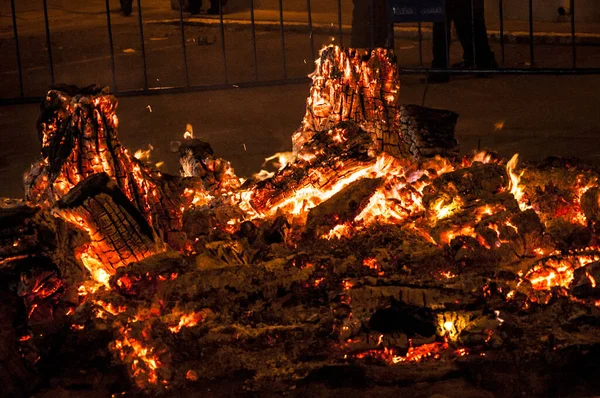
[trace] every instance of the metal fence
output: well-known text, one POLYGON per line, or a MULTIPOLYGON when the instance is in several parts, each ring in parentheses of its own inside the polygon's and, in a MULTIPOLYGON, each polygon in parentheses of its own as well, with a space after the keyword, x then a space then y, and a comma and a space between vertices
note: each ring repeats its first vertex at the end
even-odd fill
MULTIPOLYGON (((223 12, 222 0, 219 0, 218 30, 219 29, 223 68, 225 72, 224 81, 211 84, 196 85, 190 83, 188 52, 186 37, 183 0, 179 0, 179 31, 181 38, 181 53, 185 85, 162 87, 150 87, 148 83, 148 68, 144 35, 143 6, 142 0, 137 0, 137 22, 139 33, 143 73, 143 86, 135 90, 118 90, 117 85, 117 74, 115 64, 115 50, 109 0, 105 0, 107 33, 110 50, 110 62, 113 92, 122 96, 197 91, 205 90, 273 85, 301 82, 306 82, 307 78, 289 77, 286 58, 286 42, 283 0, 279 0, 279 27, 282 57, 281 62, 281 77, 274 79, 260 79, 258 70, 255 11, 254 0, 249 0, 250 16, 251 43, 254 65, 254 78, 246 81, 232 83, 227 75, 228 65, 225 34, 226 28, 223 12)), ((496 68, 480 68, 458 69, 452 68, 436 69, 425 66, 423 62, 423 34, 422 23, 418 23, 416 41, 418 39, 419 65, 414 67, 399 66, 400 74, 434 74, 438 73, 461 74, 483 73, 488 74, 600 74, 600 68, 579 67, 577 63, 577 53, 575 0, 570 0, 571 53, 572 65, 566 68, 547 68, 536 64, 534 29, 533 0, 528 0, 529 10, 529 66, 524 68, 505 67, 505 25, 503 0, 498 0, 500 35, 500 66, 496 68)), ((19 95, 9 98, 0 98, 0 104, 36 102, 40 100, 40 96, 27 96, 24 91, 21 44, 20 46, 15 0, 11 0, 12 23, 19 83, 19 95)), ((47 61, 50 74, 50 83, 55 85, 55 77, 51 27, 49 22, 47 0, 43 0, 44 31, 47 50, 47 61)), ((346 44, 348 30, 343 23, 342 0, 337 0, 337 26, 333 27, 340 46, 346 44)), ((314 60, 316 55, 311 0, 306 0, 307 18, 307 31, 311 54, 314 60)), ((372 12, 370 12, 371 26, 375 25, 372 12)), ((474 17, 472 12, 471 26, 474 26, 474 17)), ((367 0, 372 8, 373 0, 367 0)), ((475 48, 475 35, 473 34, 473 45, 475 48)), ((473 0, 471 0, 471 9, 473 10, 473 0)), ((448 65, 450 56, 447 51, 448 65)), ((446 28, 449 21, 445 20, 446 28)))

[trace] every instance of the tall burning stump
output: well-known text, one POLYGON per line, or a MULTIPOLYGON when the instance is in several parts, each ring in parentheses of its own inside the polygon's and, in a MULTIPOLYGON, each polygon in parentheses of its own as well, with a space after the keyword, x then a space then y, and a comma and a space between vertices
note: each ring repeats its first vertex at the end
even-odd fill
POLYGON ((458 115, 449 111, 427 108, 415 105, 399 106, 400 83, 397 71, 396 58, 392 50, 380 48, 370 51, 329 46, 322 50, 315 72, 311 76, 313 83, 307 100, 306 111, 301 127, 293 134, 293 147, 295 154, 317 132, 330 129, 342 121, 354 121, 363 130, 368 132, 380 151, 384 151, 396 157, 409 156, 417 160, 433 157, 437 155, 454 156, 458 155, 458 144, 454 136, 454 130, 458 115))
POLYGON ((313 83, 307 102, 307 110, 301 127, 293 136, 293 146, 295 152, 317 132, 329 129, 340 122, 350 120, 354 121, 378 142, 381 150, 386 149, 392 154, 400 154, 402 151, 399 140, 400 130, 397 125, 396 116, 398 112, 396 105, 399 97, 400 83, 398 78, 395 55, 392 51, 380 48, 371 52, 355 49, 343 49, 339 47, 330 46, 323 49, 315 71, 311 76, 313 83))
POLYGON ((105 173, 116 182, 117 186, 163 239, 169 240, 170 232, 181 231, 181 190, 174 180, 164 179, 161 173, 144 165, 121 146, 117 136, 118 119, 116 115, 117 99, 102 89, 91 86, 80 90, 72 87, 63 87, 49 91, 45 100, 41 106, 41 113, 38 123, 38 130, 42 148, 42 160, 33 166, 25 181, 26 197, 28 201, 45 207, 52 206, 76 186, 89 176, 99 173, 105 173))

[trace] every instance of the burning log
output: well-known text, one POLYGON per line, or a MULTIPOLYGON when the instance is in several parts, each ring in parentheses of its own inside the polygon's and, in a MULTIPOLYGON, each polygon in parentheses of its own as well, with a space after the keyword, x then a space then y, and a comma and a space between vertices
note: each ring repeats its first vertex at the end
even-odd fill
POLYGON ((335 226, 339 224, 350 222, 355 219, 365 207, 377 188, 382 185, 383 179, 371 179, 365 178, 351 184, 323 203, 310 210, 308 214, 305 231, 306 236, 319 236, 325 234, 335 226))
POLYGON ((87 231, 91 239, 89 246, 79 255, 96 280, 106 283, 108 276, 114 274, 117 268, 143 259, 164 250, 164 245, 142 214, 129 200, 112 179, 105 173, 98 173, 86 178, 58 201, 57 205, 56 214, 63 219, 87 231))
MULTIPOLYGON (((352 176, 353 172, 361 168, 365 163, 373 162, 373 144, 368 134, 354 123, 350 122, 344 122, 329 130, 325 130, 317 133, 299 149, 295 162, 288 165, 278 172, 274 177, 258 182, 252 190, 249 202, 254 210, 260 213, 266 212, 274 214, 276 210, 289 204, 288 200, 300 192, 305 192, 307 202, 318 198, 318 193, 327 191, 341 180, 352 176)), ((292 214, 297 214, 309 203, 298 203, 293 206, 292 214)))

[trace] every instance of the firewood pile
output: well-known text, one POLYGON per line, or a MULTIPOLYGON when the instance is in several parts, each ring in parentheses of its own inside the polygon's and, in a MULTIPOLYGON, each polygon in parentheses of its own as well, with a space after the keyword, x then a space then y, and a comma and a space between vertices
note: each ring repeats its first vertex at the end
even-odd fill
POLYGON ((600 206, 599 171, 574 160, 552 158, 538 164, 519 165, 517 155, 507 162, 489 151, 459 158, 453 131, 458 116, 448 111, 398 105, 399 85, 393 54, 387 50, 363 51, 328 47, 321 52, 302 125, 293 135, 293 153, 280 156, 279 170, 240 180, 228 162, 215 156, 210 146, 188 132, 180 145, 181 176, 166 175, 139 160, 120 145, 117 135, 116 99, 104 90, 63 87, 51 90, 42 106, 39 127, 43 156, 26 177, 26 198, 0 201, 0 376, 6 396, 56 396, 62 394, 201 396, 280 395, 319 396, 399 394, 403 396, 590 396, 599 391, 597 379, 600 334, 600 206))

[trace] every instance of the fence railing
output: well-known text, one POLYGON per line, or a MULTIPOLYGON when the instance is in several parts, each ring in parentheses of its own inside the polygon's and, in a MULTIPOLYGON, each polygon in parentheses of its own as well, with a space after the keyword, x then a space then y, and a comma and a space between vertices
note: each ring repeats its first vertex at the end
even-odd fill
MULTIPOLYGON (((190 62, 186 37, 186 25, 183 0, 179 0, 178 19, 178 26, 181 39, 181 61, 183 65, 183 84, 166 86, 149 86, 146 46, 144 35, 143 0, 137 0, 137 27, 139 35, 143 77, 143 87, 121 90, 117 84, 117 75, 114 32, 109 0, 105 0, 106 30, 109 45, 111 86, 113 92, 123 96, 145 94, 168 93, 221 89, 236 87, 249 87, 284 84, 307 81, 307 77, 292 77, 288 72, 288 44, 286 40, 286 22, 284 18, 283 0, 278 1, 278 21, 270 21, 278 26, 282 57, 281 62, 281 77, 261 79, 259 75, 259 57, 257 51, 257 29, 254 0, 249 0, 250 13, 248 26, 251 34, 250 41, 253 65, 252 79, 232 82, 228 73, 228 62, 226 36, 227 23, 223 13, 223 7, 219 0, 218 27, 222 69, 224 73, 224 80, 201 84, 193 84, 190 78, 190 62)), ((575 8, 576 0, 570 0, 570 48, 571 64, 567 67, 545 67, 537 62, 535 49, 533 0, 528 0, 529 15, 528 24, 529 64, 525 67, 508 66, 506 62, 506 39, 504 9, 504 0, 498 0, 500 61, 497 68, 482 68, 476 64, 468 69, 458 69, 450 67, 450 52, 447 46, 447 68, 432 68, 425 65, 423 53, 425 40, 422 23, 417 22, 417 37, 418 65, 399 65, 399 72, 405 74, 470 74, 474 73, 497 74, 600 74, 600 67, 580 67, 577 62, 578 56, 575 8)), ((15 0, 10 0, 12 27, 12 37, 14 41, 19 95, 6 96, 0 93, 0 104, 22 103, 40 101, 40 95, 27 95, 24 89, 24 78, 22 57, 23 53, 20 40, 15 0)), ((47 0, 42 1, 47 60, 51 84, 55 85, 55 69, 52 40, 52 31, 49 20, 47 0)), ((349 27, 343 23, 344 12, 352 12, 342 9, 342 0, 337 0, 337 21, 328 27, 340 45, 351 44, 348 37, 349 27)), ((316 55, 315 30, 314 26, 311 0, 306 0, 306 29, 312 60, 316 55)), ((473 0, 471 0, 471 26, 474 27, 473 0)), ((374 26, 374 12, 369 12, 370 24, 374 26)), ((449 32, 448 19, 444 18, 445 31, 449 32)), ((473 48, 476 52, 475 35, 472 31, 473 48)), ((372 10, 374 0, 367 0, 372 10)), ((451 37, 446 36, 446 41, 451 41, 451 37)))

